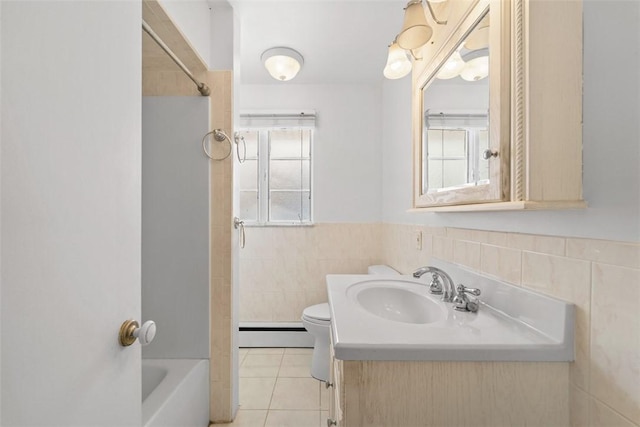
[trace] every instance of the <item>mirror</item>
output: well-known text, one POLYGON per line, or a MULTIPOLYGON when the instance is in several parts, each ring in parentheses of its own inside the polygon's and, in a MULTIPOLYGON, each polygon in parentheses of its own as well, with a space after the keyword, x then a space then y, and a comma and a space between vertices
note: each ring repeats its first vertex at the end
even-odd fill
POLYGON ((422 160, 421 193, 426 194, 463 187, 490 184, 490 163, 484 156, 489 147, 489 16, 488 10, 459 43, 437 70, 434 75, 422 89, 422 160))
POLYGON ((441 27, 434 46, 423 48, 424 58, 413 78, 414 204, 414 208, 443 208, 451 206, 477 204, 510 200, 510 86, 511 72, 509 52, 508 3, 481 0, 465 13, 459 10, 461 20, 449 28, 441 27))

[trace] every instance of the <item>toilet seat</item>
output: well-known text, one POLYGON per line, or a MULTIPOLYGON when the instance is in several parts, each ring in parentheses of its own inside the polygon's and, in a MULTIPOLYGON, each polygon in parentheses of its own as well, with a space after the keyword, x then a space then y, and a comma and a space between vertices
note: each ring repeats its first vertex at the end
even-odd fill
POLYGON ((330 314, 329 303, 322 303, 316 305, 310 306, 304 309, 303 313, 303 317, 315 323, 324 322, 322 323, 330 322, 331 319, 330 314))

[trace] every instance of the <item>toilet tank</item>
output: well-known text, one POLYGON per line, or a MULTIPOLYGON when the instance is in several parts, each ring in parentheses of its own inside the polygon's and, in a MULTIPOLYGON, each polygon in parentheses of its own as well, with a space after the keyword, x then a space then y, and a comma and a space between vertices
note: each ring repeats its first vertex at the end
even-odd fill
POLYGON ((399 275, 400 273, 391 267, 387 265, 373 265, 368 267, 368 274, 375 275, 399 275))

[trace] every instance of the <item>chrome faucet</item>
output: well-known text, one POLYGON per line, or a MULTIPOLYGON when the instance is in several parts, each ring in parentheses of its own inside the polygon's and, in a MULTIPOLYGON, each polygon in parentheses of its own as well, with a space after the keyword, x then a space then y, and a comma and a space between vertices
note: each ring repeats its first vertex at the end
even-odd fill
POLYGON ((453 302, 457 295, 458 297, 454 283, 450 276, 444 271, 436 267, 426 266, 418 269, 413 273, 413 277, 418 278, 427 273, 432 273, 432 279, 429 286, 429 292, 438 295, 443 295, 442 301, 447 302, 453 302))
POLYGON ((481 293, 480 289, 473 288, 469 288, 463 285, 464 284, 459 284, 457 288, 456 287, 457 294, 453 301, 455 309, 459 311, 464 311, 477 312, 479 307, 479 301, 477 298, 481 293), (467 294, 477 297, 470 300, 467 294))

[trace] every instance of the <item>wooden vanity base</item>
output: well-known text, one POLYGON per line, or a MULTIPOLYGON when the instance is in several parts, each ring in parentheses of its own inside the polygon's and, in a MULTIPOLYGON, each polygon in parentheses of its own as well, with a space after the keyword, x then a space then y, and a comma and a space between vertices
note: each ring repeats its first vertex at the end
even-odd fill
POLYGON ((330 413, 330 420, 336 420, 338 426, 397 427, 422 426, 480 427, 517 426, 569 426, 569 363, 564 362, 454 362, 410 361, 343 361, 334 359, 332 365, 333 386, 330 413))

